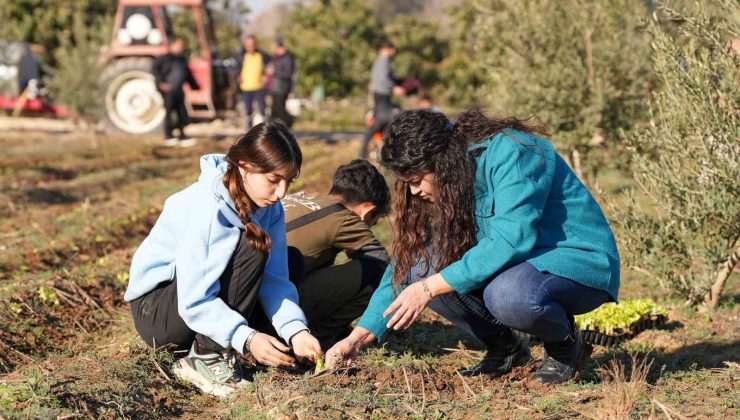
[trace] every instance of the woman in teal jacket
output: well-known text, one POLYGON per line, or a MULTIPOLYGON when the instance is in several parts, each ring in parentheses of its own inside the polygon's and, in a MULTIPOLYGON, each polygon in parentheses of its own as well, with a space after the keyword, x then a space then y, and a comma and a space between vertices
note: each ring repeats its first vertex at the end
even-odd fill
POLYGON ((326 353, 330 364, 352 360, 362 348, 381 338, 388 329, 408 328, 427 306, 482 341, 489 349, 479 365, 461 372, 469 375, 486 374, 499 376, 532 359, 527 347, 512 330, 519 330, 542 338, 547 356, 534 377, 544 382, 555 383, 570 380, 591 349, 580 340, 572 316, 593 310, 605 302, 616 301, 619 287, 619 257, 613 234, 598 204, 547 140, 541 137, 547 131, 514 118, 492 119, 477 111, 465 112, 453 124, 444 114, 424 110, 404 111, 386 130, 380 163, 397 175, 396 212, 393 261, 355 330, 326 353))

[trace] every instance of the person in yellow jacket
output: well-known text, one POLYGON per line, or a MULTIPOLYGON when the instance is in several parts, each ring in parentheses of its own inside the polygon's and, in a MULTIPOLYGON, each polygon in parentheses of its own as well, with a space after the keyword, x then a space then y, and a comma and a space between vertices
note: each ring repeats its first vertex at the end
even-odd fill
POLYGON ((248 35, 242 39, 244 51, 242 55, 238 57, 239 67, 238 83, 242 100, 244 101, 246 113, 246 129, 249 130, 253 122, 253 104, 256 100, 260 115, 264 118, 266 116, 265 87, 267 77, 266 72, 267 66, 270 60, 270 56, 258 49, 257 39, 252 35, 248 35))

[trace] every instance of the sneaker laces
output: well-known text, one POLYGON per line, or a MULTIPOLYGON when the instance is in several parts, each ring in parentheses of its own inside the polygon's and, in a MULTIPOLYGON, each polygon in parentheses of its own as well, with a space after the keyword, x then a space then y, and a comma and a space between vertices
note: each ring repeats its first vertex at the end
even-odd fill
POLYGON ((217 352, 214 357, 204 358, 198 358, 204 365, 219 383, 226 383, 232 380, 235 374, 235 371, 233 365, 225 355, 217 352))

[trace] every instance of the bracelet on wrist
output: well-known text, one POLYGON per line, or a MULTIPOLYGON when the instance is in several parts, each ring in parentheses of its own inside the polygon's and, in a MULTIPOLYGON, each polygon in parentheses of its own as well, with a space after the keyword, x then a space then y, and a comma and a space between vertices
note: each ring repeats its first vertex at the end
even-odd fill
POLYGON ((425 292, 428 296, 431 302, 432 299, 433 300, 434 297, 429 288, 426 281, 428 280, 424 279, 422 282, 423 288, 425 292))
POLYGON ((244 345, 244 353, 252 352, 251 351, 250 346, 252 340, 258 331, 254 330, 247 336, 247 338, 244 345))

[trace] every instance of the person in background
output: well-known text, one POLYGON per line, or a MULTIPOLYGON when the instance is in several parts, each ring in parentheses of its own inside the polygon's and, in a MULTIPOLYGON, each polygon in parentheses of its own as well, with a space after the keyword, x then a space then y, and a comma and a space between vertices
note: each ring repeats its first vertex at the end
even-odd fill
POLYGON ((394 106, 391 100, 393 94, 400 95, 404 93, 403 88, 400 86, 401 80, 394 75, 392 68, 392 61, 396 54, 396 49, 394 44, 387 40, 380 48, 377 57, 372 66, 369 90, 373 96, 373 123, 368 129, 364 137, 359 157, 362 159, 367 159, 369 145, 375 133, 382 132, 385 127, 392 120, 394 113, 394 106))
POLYGON ((389 261, 389 257, 385 248, 374 235, 371 229, 378 219, 388 214, 390 207, 390 193, 384 177, 373 165, 364 160, 357 159, 336 169, 329 195, 315 195, 302 192, 287 195, 283 202, 286 214, 290 278, 296 283, 302 308, 306 315, 309 327, 325 349, 351 332, 351 324, 365 309, 389 261), (349 260, 335 264, 335 259, 340 252, 345 252, 349 260))
POLYGON ((285 44, 283 38, 276 38, 273 44, 273 51, 274 55, 268 67, 267 73, 270 77, 270 84, 271 108, 270 117, 278 119, 282 121, 290 127, 293 121, 293 117, 286 111, 286 101, 293 88, 294 77, 296 68, 294 57, 285 44))
POLYGON ((177 38, 170 44, 168 53, 157 58, 152 65, 152 72, 155 78, 156 87, 163 97, 166 115, 164 121, 165 139, 165 145, 172 146, 190 147, 196 144, 196 140, 185 136, 184 127, 190 123, 187 110, 185 106, 185 94, 183 88, 186 83, 193 89, 200 89, 189 67, 187 59, 183 54, 184 44, 183 39, 177 38), (175 137, 173 132, 175 128, 179 130, 178 137, 175 137))
POLYGON ((18 64, 18 84, 19 94, 23 95, 25 93, 28 99, 33 99, 40 96, 40 91, 43 74, 40 56, 44 49, 42 45, 38 44, 24 44, 22 55, 18 64))
POLYGON ((238 84, 245 107, 246 117, 246 129, 248 130, 252 127, 253 121, 253 102, 257 103, 258 110, 263 119, 266 117, 265 84, 267 77, 266 70, 270 61, 270 56, 258 49, 258 43, 255 35, 248 35, 243 38, 243 43, 244 53, 239 57, 237 61, 240 71, 238 77, 238 84))

